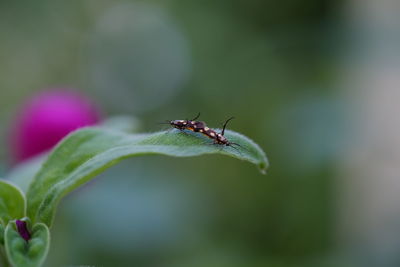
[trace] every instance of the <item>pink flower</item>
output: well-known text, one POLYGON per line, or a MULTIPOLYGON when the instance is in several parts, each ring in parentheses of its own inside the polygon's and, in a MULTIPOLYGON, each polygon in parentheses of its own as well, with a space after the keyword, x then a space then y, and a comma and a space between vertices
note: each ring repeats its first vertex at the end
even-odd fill
POLYGON ((41 92, 37 94, 27 101, 20 112, 11 130, 10 142, 13 161, 17 163, 50 149, 69 133, 74 130, 81 127, 98 123, 100 119, 99 113, 96 107, 85 97, 76 92, 60 89, 41 92))

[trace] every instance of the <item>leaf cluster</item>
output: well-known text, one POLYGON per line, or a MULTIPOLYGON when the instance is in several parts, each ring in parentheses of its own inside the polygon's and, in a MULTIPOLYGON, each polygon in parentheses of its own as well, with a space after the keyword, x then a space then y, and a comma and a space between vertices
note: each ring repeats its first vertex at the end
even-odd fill
POLYGON ((268 166, 268 162, 265 154, 260 147, 247 137, 232 131, 226 131, 225 136, 232 142, 239 144, 239 148, 217 145, 212 145, 208 139, 196 133, 188 133, 176 130, 165 131, 143 134, 134 134, 126 131, 126 127, 118 129, 110 126, 83 128, 72 133, 62 140, 52 151, 49 155, 24 166, 10 176, 20 176, 14 180, 27 192, 25 193, 17 186, 5 180, 0 180, 0 242, 4 249, 8 263, 14 266, 40 266, 45 260, 49 247, 50 238, 49 229, 52 225, 58 204, 64 196, 83 185, 108 168, 126 158, 156 154, 177 157, 190 157, 208 154, 220 154, 229 156, 256 164, 264 174, 268 166), (15 220, 21 220, 25 222, 28 230, 31 234, 31 238, 27 241, 22 238, 15 220))

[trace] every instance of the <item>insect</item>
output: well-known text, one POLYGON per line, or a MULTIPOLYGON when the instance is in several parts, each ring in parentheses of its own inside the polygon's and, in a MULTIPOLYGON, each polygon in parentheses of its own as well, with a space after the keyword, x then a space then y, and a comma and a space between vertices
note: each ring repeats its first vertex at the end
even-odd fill
POLYGON ((197 131, 195 130, 203 124, 205 128, 205 124, 204 122, 196 121, 196 119, 198 119, 200 115, 200 113, 198 113, 198 115, 194 118, 190 120, 177 120, 167 121, 167 123, 171 125, 173 127, 182 131, 186 129, 186 130, 197 131))
POLYGON ((169 124, 175 128, 181 130, 181 131, 185 130, 189 130, 194 132, 198 132, 213 140, 214 142, 212 143, 219 145, 232 146, 234 149, 234 145, 240 146, 239 144, 232 142, 229 141, 224 135, 226 127, 229 121, 233 119, 235 117, 232 117, 225 121, 221 133, 218 133, 214 130, 208 127, 207 126, 205 122, 201 121, 197 121, 195 120, 199 118, 200 114, 200 112, 196 117, 190 120, 176 120, 168 121, 169 124))
POLYGON ((225 121, 221 133, 218 133, 214 130, 206 126, 205 127, 198 130, 198 132, 202 133, 203 134, 209 138, 214 140, 214 144, 229 146, 231 146, 235 145, 240 146, 239 144, 232 142, 231 142, 224 136, 225 130, 227 125, 230 120, 234 119, 234 117, 232 117, 225 121))

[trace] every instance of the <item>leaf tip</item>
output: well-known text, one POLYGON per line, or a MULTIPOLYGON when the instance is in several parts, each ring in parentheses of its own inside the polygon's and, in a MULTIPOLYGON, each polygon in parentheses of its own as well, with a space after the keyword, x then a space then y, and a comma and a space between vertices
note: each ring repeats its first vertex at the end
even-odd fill
POLYGON ((263 163, 259 165, 259 169, 261 173, 261 174, 266 175, 267 175, 267 165, 263 163))
POLYGON ((259 162, 258 168, 259 166, 259 171, 262 173, 260 174, 267 175, 267 171, 269 167, 269 162, 267 158, 265 156, 265 161, 264 161, 260 163, 259 162))

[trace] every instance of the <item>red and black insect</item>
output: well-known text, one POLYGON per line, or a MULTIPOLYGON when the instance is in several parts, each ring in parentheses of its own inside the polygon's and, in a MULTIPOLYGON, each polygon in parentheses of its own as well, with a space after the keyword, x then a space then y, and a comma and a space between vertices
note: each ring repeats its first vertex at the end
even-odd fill
POLYGON ((221 133, 218 133, 214 130, 208 127, 207 126, 205 122, 201 121, 197 121, 195 120, 199 118, 200 114, 200 112, 196 117, 191 120, 178 120, 168 121, 169 124, 175 128, 176 128, 182 131, 185 130, 189 130, 194 132, 198 132, 204 135, 213 140, 214 140, 214 144, 229 146, 231 146, 235 145, 240 146, 239 144, 231 142, 224 136, 225 130, 228 122, 234 118, 234 117, 229 118, 225 123, 224 122, 223 128, 221 133))
POLYGON ((225 130, 227 125, 230 120, 234 119, 234 117, 232 117, 225 121, 221 133, 218 133, 214 130, 206 126, 203 128, 201 128, 197 131, 203 134, 209 138, 214 140, 214 144, 224 145, 227 146, 231 146, 235 145, 240 146, 239 144, 232 142, 231 142, 224 136, 225 130))
POLYGON ((196 119, 198 119, 200 115, 200 113, 198 113, 198 115, 194 118, 190 120, 177 120, 167 121, 168 124, 177 129, 183 131, 183 130, 187 130, 196 131, 196 128, 201 126, 202 125, 206 126, 204 122, 196 121, 196 119))

